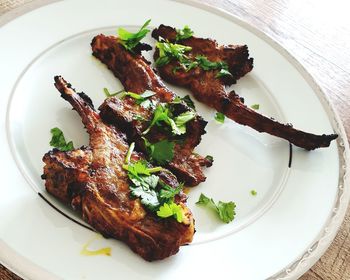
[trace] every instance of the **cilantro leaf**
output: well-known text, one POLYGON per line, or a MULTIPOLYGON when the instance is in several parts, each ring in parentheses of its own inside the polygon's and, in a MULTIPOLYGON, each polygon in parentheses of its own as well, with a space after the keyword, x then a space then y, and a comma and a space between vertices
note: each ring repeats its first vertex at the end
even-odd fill
POLYGON ((159 56, 155 62, 156 66, 160 67, 165 65, 169 63, 170 61, 174 59, 180 61, 180 62, 187 59, 185 53, 193 49, 191 47, 178 44, 175 44, 167 42, 157 42, 156 44, 156 48, 158 48, 159 52, 159 56))
POLYGON ((256 196, 257 195, 257 191, 253 189, 253 190, 250 191, 251 195, 256 196))
POLYGON ((207 159, 209 161, 213 162, 214 160, 213 156, 209 155, 208 155, 204 158, 207 159))
POLYGON ((135 102, 136 104, 141 106, 146 109, 154 105, 153 104, 153 103, 148 99, 157 93, 154 92, 149 90, 147 90, 141 94, 139 94, 131 92, 125 92, 124 96, 128 96, 136 100, 135 102))
POLYGON ((227 223, 231 222, 234 218, 236 213, 235 212, 235 208, 236 206, 234 202, 225 202, 219 201, 217 205, 218 213, 220 218, 223 222, 227 223))
POLYGON ((142 187, 144 186, 136 186, 130 185, 129 187, 132 195, 135 197, 141 198, 140 199, 142 204, 148 208, 150 210, 154 211, 158 208, 160 204, 158 199, 157 194, 153 189, 142 187))
POLYGON ((210 70, 214 70, 217 69, 222 68, 223 62, 213 62, 208 60, 206 56, 201 55, 197 55, 196 58, 195 58, 201 68, 206 71, 210 70))
POLYGON ((214 200, 206 196, 202 193, 201 194, 198 201, 195 203, 199 205, 203 205, 205 206, 209 204, 211 206, 215 207, 215 202, 213 201, 214 200))
POLYGON ((220 69, 220 70, 216 75, 215 77, 218 78, 226 76, 232 76, 232 74, 226 69, 220 69))
POLYGON ((156 143, 152 144, 145 138, 143 138, 146 148, 147 151, 152 160, 156 161, 158 164, 163 165, 172 160, 174 156, 174 151, 175 143, 167 140, 162 140, 156 143))
POLYGON ((165 203, 161 206, 157 212, 157 215, 160 217, 165 218, 169 217, 174 216, 179 223, 181 223, 183 220, 183 211, 181 206, 173 202, 169 203, 165 203))
POLYGON ((188 106, 194 110, 196 110, 195 107, 194 103, 190 97, 191 96, 187 95, 184 97, 180 99, 183 100, 188 106))
POLYGON ((119 28, 118 31, 119 38, 121 39, 121 44, 129 51, 133 52, 133 50, 147 34, 150 30, 145 28, 150 24, 151 19, 148 19, 140 29, 137 33, 132 33, 128 31, 123 28, 119 28))
POLYGON ((70 151, 74 149, 73 143, 72 141, 66 142, 63 132, 58 128, 56 127, 50 130, 52 137, 49 144, 53 147, 54 147, 60 150, 61 151, 70 151))
POLYGON ((192 111, 187 111, 183 113, 182 113, 174 119, 175 123, 178 127, 184 126, 185 124, 193 119, 194 119, 195 115, 196 114, 192 111))
POLYGON ((215 116, 215 120, 220 123, 224 123, 225 119, 225 115, 219 112, 217 112, 215 116))
POLYGON ((251 104, 251 108, 255 110, 259 110, 260 106, 259 104, 253 104, 252 106, 251 104))
POLYGON ((234 218, 236 213, 235 214, 235 210, 236 204, 233 202, 224 202, 220 201, 216 204, 213 199, 206 196, 205 196, 202 192, 199 198, 199 200, 195 203, 199 205, 207 206, 215 210, 219 217, 223 222, 227 223, 231 222, 234 218))
POLYGON ((176 32, 177 30, 176 38, 175 40, 177 41, 185 39, 192 37, 194 32, 186 25, 185 25, 183 29, 177 29, 176 32))
POLYGON ((183 184, 179 184, 179 186, 175 188, 173 188, 170 186, 166 184, 161 181, 160 182, 162 188, 159 193, 159 195, 160 199, 168 201, 173 199, 181 190, 183 188, 183 184))
POLYGON ((171 127, 173 135, 181 135, 185 133, 186 133, 186 128, 185 124, 189 121, 193 119, 195 117, 195 113, 192 111, 188 111, 181 114, 173 119, 172 114, 169 109, 166 105, 158 104, 154 112, 154 115, 152 120, 149 126, 142 134, 144 135, 148 133, 153 126, 157 124, 157 125, 161 126, 161 122, 163 122, 171 127))

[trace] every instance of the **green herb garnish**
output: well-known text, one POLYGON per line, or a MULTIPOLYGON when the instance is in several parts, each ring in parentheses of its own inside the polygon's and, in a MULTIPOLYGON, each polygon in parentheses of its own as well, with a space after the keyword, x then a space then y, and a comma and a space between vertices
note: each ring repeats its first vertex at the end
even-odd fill
POLYGON ((127 96, 128 96, 136 100, 135 103, 145 108, 148 108, 154 105, 153 104, 149 99, 151 97, 155 95, 156 93, 152 91, 148 90, 147 90, 141 94, 137 94, 132 92, 125 92, 124 97, 127 96))
POLYGON ((251 195, 256 196, 257 195, 257 191, 253 189, 253 190, 250 191, 251 195))
POLYGON ((259 104, 253 104, 252 106, 251 104, 251 108, 255 110, 259 110, 260 106, 259 104))
POLYGON ((171 203, 164 203, 161 207, 160 205, 158 212, 157 210, 157 215, 160 217, 165 218, 173 216, 176 218, 177 222, 181 223, 183 220, 183 214, 182 207, 179 205, 173 202, 169 202, 171 203))
POLYGON ((156 45, 159 51, 159 56, 155 62, 156 66, 163 66, 167 64, 172 60, 174 59, 183 62, 188 60, 187 55, 186 57, 185 53, 193 49, 191 47, 178 44, 168 43, 170 42, 157 42, 156 45))
POLYGON ((217 112, 215 116, 215 120, 220 123, 224 123, 225 119, 225 115, 219 112, 217 112))
POLYGON ((216 78, 222 77, 227 75, 232 76, 232 75, 228 70, 228 66, 226 62, 221 61, 213 62, 207 59, 207 57, 202 55, 200 55, 195 58, 198 63, 199 67, 206 71, 219 69, 220 71, 216 74, 216 78))
POLYGON ((58 128, 56 127, 50 130, 52 136, 51 140, 49 144, 53 147, 54 147, 60 150, 61 151, 70 151, 74 149, 74 146, 72 141, 66 142, 63 132, 58 128))
POLYGON ((213 156, 209 155, 208 155, 204 158, 206 159, 212 162, 213 162, 214 158, 213 160, 213 156))
POLYGON ((185 25, 183 29, 176 29, 177 33, 176 35, 176 39, 175 40, 177 41, 185 39, 192 37, 194 32, 186 25, 185 25))
POLYGON ((178 104, 182 102, 182 101, 186 103, 186 105, 194 110, 197 110, 195 109, 195 105, 194 103, 190 97, 191 96, 187 95, 186 96, 182 98, 178 96, 170 103, 174 104, 178 104))
POLYGON ((158 164, 163 165, 169 162, 173 159, 174 155, 174 149, 175 143, 167 140, 162 140, 156 143, 152 144, 145 138, 143 138, 143 139, 145 143, 146 149, 151 159, 158 163, 158 164))
POLYGON ((158 104, 154 112, 154 115, 152 120, 149 126, 143 133, 143 135, 147 134, 154 125, 156 125, 161 126, 163 122, 164 123, 171 127, 173 135, 181 135, 185 133, 186 133, 186 123, 193 119, 195 117, 195 113, 193 111, 189 111, 185 112, 174 118, 172 117, 172 113, 167 105, 158 104))
POLYGON ((190 97, 191 96, 187 95, 181 99, 188 105, 188 106, 194 110, 197 110, 195 109, 195 105, 194 103, 190 97))
POLYGON ((145 28, 150 24, 151 19, 148 19, 140 29, 137 33, 132 33, 128 31, 123 28, 119 28, 118 30, 118 34, 121 41, 121 44, 129 51, 133 52, 133 50, 147 34, 150 30, 145 28))
POLYGON ((219 217, 223 222, 227 223, 231 222, 234 218, 236 213, 235 212, 235 208, 236 206, 234 202, 224 202, 220 201, 216 204, 212 198, 209 198, 202 193, 199 198, 199 200, 195 203, 199 205, 207 206, 214 209, 215 210, 219 217))
POLYGON ((142 160, 131 162, 131 155, 135 146, 132 142, 126 155, 125 162, 122 167, 127 171, 128 178, 132 182, 129 186, 131 196, 139 198, 142 204, 149 210, 156 213, 159 217, 165 218, 173 216, 178 222, 182 222, 182 207, 174 203, 174 197, 182 190, 182 183, 176 188, 172 188, 161 180, 158 175, 153 174, 163 170, 163 167, 150 167, 146 161, 142 160), (168 212, 164 212, 166 207, 170 207, 172 214, 168 216, 168 212))
POLYGON ((103 88, 103 90, 107 98, 109 98, 117 95, 126 91, 123 90, 121 90, 119 91, 114 93, 110 93, 110 92, 107 88, 103 88))

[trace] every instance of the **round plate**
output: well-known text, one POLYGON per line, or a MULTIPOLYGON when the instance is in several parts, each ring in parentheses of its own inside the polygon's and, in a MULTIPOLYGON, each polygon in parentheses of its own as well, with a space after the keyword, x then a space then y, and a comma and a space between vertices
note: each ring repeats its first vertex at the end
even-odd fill
MULTIPOLYGON (((81 1, 67 1, 54 3, 21 16, 2 27, 0 35, 7 44, 0 55, 3 78, 0 97, 2 134, 0 140, 1 154, 0 167, 4 170, 0 209, 3 214, 1 221, 0 260, 23 277, 36 278, 60 277, 66 279, 93 279, 127 275, 131 279, 176 279, 181 271, 187 277, 216 276, 224 270, 236 279, 292 279, 302 274, 318 259, 330 243, 344 215, 349 196, 346 174, 348 167, 348 148, 344 130, 323 94, 304 70, 286 51, 258 31, 229 15, 197 3, 185 4, 180 2, 151 0, 146 2, 128 1, 104 1, 103 5, 81 1), (228 119, 222 125, 214 120, 215 111, 196 101, 197 111, 208 121, 207 132, 196 151, 202 155, 211 154, 214 158, 214 166, 206 170, 207 181, 190 190, 188 203, 196 220, 196 233, 192 244, 181 248, 178 254, 162 261, 148 263, 133 253, 121 242, 109 239, 94 240, 90 247, 112 247, 112 256, 85 256, 80 253, 83 247, 96 233, 73 211, 48 194, 40 177, 43 166, 41 158, 49 149, 50 129, 57 126, 63 130, 67 139, 72 140, 76 147, 88 143, 88 137, 78 116, 60 96, 53 85, 53 76, 61 75, 77 89, 89 95, 97 108, 104 99, 103 87, 116 91, 121 89, 121 84, 102 64, 91 55, 90 42, 99 33, 115 35, 119 26, 135 32, 149 17, 152 29, 162 23, 180 28, 188 24, 198 37, 213 37, 221 44, 247 44, 255 64, 254 69, 231 88, 244 98, 247 105, 260 104, 259 112, 304 130, 319 134, 336 132, 340 137, 330 147, 310 152, 291 146, 285 141, 241 126, 228 119), (201 193, 220 201, 233 201, 237 204, 235 220, 229 224, 222 224, 213 212, 195 204, 201 193), (257 191, 257 196, 250 195, 253 189, 257 191)), ((181 96, 191 94, 186 90, 168 85, 181 96)), ((144 41, 154 46, 154 40, 148 35, 144 41)), ((152 52, 144 54, 150 61, 152 52)))

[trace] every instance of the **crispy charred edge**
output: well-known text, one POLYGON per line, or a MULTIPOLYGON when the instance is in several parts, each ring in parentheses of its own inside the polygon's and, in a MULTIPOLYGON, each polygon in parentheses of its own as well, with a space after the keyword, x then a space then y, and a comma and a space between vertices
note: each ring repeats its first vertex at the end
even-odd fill
POLYGON ((282 124, 273 119, 260 114, 244 105, 240 97, 232 91, 228 97, 224 97, 221 99, 219 111, 226 115, 239 124, 246 125, 260 132, 265 132, 284 139, 295 145, 308 150, 312 150, 323 147, 328 147, 333 139, 334 141, 338 136, 337 134, 333 134, 325 135, 327 134, 318 135, 306 132, 293 128, 291 124, 282 124))
MULTIPOLYGON (((45 162, 44 171, 42 178, 46 180, 45 184, 48 191, 55 196, 64 202, 71 205, 74 209, 82 212, 83 218, 97 230, 103 234, 120 240, 126 242, 132 250, 148 261, 160 260, 174 254, 179 250, 179 246, 185 245, 192 241, 194 231, 194 221, 191 212, 185 204, 187 197, 184 193, 180 193, 175 199, 184 209, 188 224, 179 224, 173 219, 161 219, 153 214, 149 215, 145 225, 141 225, 137 228, 119 217, 116 218, 120 222, 118 227, 110 223, 113 216, 106 203, 101 203, 93 193, 94 189, 90 187, 89 182, 95 174, 93 169, 90 165, 93 159, 80 154, 86 152, 91 152, 91 148, 83 147, 79 150, 64 152, 54 149, 44 155, 43 160, 45 162), (177 232, 174 239, 172 235, 162 238, 158 235, 154 236, 145 230, 142 230, 143 226, 147 229, 148 223, 162 223, 167 228, 166 224, 177 232), (99 215, 98 218, 90 213, 98 208, 99 215), (86 206, 91 203, 91 208, 86 206), (107 208, 103 212, 103 207, 107 208)), ((84 118, 89 119, 85 114, 91 113, 89 102, 85 100, 80 94, 75 95, 75 93, 71 86, 60 76, 55 77, 56 86, 63 96, 67 94, 67 99, 78 112, 81 116, 84 123, 84 118), (87 110, 85 113, 83 109, 87 110)), ((165 182, 171 186, 178 185, 176 177, 168 171, 162 171, 159 175, 165 182)), ((89 122, 96 121, 93 115, 89 122)), ((142 154, 136 153, 136 158, 142 154)))
MULTIPOLYGON (((211 39, 207 38, 200 38, 193 36, 192 37, 185 39, 177 41, 177 43, 193 47, 192 52, 196 55, 211 55, 214 51, 217 60, 218 58, 228 64, 230 73, 233 75, 231 76, 226 76, 219 78, 226 85, 230 85, 234 83, 239 79, 248 73, 253 69, 254 62, 253 58, 249 57, 249 51, 247 45, 231 45, 219 46, 216 40, 211 39)), ((176 41, 177 32, 175 28, 161 24, 159 27, 154 29, 151 34, 154 39, 160 40, 161 38, 173 43, 176 41)), ((156 48, 156 52, 158 51, 156 48)))
MULTIPOLYGON (((107 66, 118 79, 120 79, 126 90, 137 93, 141 93, 146 90, 156 91, 159 102, 170 102, 177 96, 171 90, 166 87, 150 66, 148 61, 142 56, 128 52, 119 45, 117 37, 109 37, 101 34, 94 37, 91 44, 93 55, 107 66), (132 62, 135 70, 134 75, 138 75, 142 78, 135 82, 140 86, 133 87, 135 83, 130 84, 126 73, 130 67, 126 71, 125 64, 132 62)), ((105 101, 99 108, 101 117, 106 121, 120 128, 127 133, 129 139, 136 142, 141 150, 146 152, 141 138, 141 131, 135 127, 135 122, 129 119, 115 109, 114 103, 118 103, 117 99, 111 98, 105 101)), ((189 186, 194 186, 206 180, 206 178, 203 173, 202 167, 210 167, 213 163, 206 158, 196 155, 184 154, 193 168, 197 173, 188 173, 179 162, 170 162, 167 166, 180 180, 185 182, 189 186)), ((201 140, 201 136, 206 133, 205 128, 207 123, 202 117, 197 114, 194 120, 190 121, 187 125, 189 129, 192 142, 191 153, 201 140)), ((182 101, 181 106, 183 111, 187 111, 191 109, 182 101)))
MULTIPOLYGON (((191 73, 178 73, 175 75, 168 69, 168 65, 159 68, 160 75, 167 81, 177 85, 188 87, 194 94, 198 100, 214 108, 228 117, 240 124, 248 126, 260 132, 265 132, 284 139, 295 145, 308 150, 313 150, 317 148, 326 147, 330 145, 331 141, 337 138, 338 134, 326 134, 318 135, 298 130, 287 124, 282 124, 273 119, 262 115, 244 105, 241 98, 233 91, 228 94, 225 90, 224 85, 229 83, 222 81, 222 87, 218 86, 215 92, 204 92, 193 85, 191 73)), ((153 31, 152 36, 157 39, 161 37, 171 41, 175 40, 176 32, 174 28, 163 25, 153 31)), ((208 41, 209 47, 213 49, 217 48, 217 44, 214 40, 191 37, 180 42, 186 45, 192 45, 193 40, 202 41, 208 41)), ((237 64, 244 69, 237 68, 237 76, 241 76, 241 74, 249 72, 253 66, 253 61, 249 60, 247 64, 237 64)), ((242 48, 238 51, 245 53, 246 57, 249 54, 246 46, 241 46, 242 48)), ((230 52, 229 58, 234 62, 236 54, 234 52, 230 52)), ((155 50, 154 58, 158 58, 158 52, 155 50)))
POLYGON ((89 176, 89 163, 88 159, 91 155, 91 150, 87 147, 82 147, 81 149, 77 150, 62 152, 57 149, 54 149, 45 154, 42 161, 45 163, 43 175, 41 176, 45 181, 45 186, 47 191, 63 202, 70 205, 74 209, 81 212, 81 203, 80 198, 85 188, 85 186, 89 176))

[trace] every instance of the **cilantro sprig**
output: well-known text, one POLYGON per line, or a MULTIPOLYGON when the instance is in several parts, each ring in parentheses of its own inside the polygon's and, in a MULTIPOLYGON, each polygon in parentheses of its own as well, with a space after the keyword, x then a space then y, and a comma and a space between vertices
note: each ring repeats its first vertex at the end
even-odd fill
POLYGON ((147 34, 150 30, 146 28, 149 24, 151 20, 152 19, 148 19, 140 29, 138 32, 134 33, 128 31, 123 28, 119 28, 118 30, 118 34, 121 41, 121 44, 129 51, 133 52, 133 50, 147 34))
POLYGON ((184 62, 188 60, 188 57, 184 54, 187 52, 193 49, 191 48, 193 47, 186 46, 179 44, 175 44, 168 42, 157 42, 156 44, 156 48, 158 48, 159 52, 159 56, 155 62, 156 66, 157 66, 161 67, 171 62, 170 61, 174 59, 180 61, 180 62, 184 62))
POLYGON ((60 150, 61 151, 70 151, 74 149, 74 146, 72 141, 66 142, 63 132, 58 128, 56 127, 50 130, 52 137, 49 144, 53 147, 54 147, 60 150))
POLYGON ((175 117, 173 117, 173 115, 168 105, 166 104, 158 104, 154 112, 153 118, 149 126, 143 133, 143 135, 146 135, 154 125, 161 126, 162 126, 163 123, 167 125, 171 128, 172 133, 175 135, 181 135, 186 133, 186 123, 192 120, 195 116, 195 112, 193 111, 186 111, 175 117))
POLYGON ((131 155, 135 146, 133 142, 130 146, 125 158, 125 163, 122 167, 128 172, 127 174, 130 181, 129 189, 132 196, 140 199, 141 203, 149 210, 156 213, 159 217, 164 218, 174 216, 179 223, 183 221, 182 207, 174 202, 174 197, 182 190, 182 184, 175 188, 173 188, 161 180, 155 173, 162 171, 163 167, 149 167, 149 164, 143 160, 139 160, 135 162, 131 162, 131 155))
POLYGON ((224 123, 225 119, 225 115, 223 113, 217 112, 214 118, 215 118, 216 121, 220 123, 224 123))
POLYGON ((176 38, 175 40, 177 41, 186 39, 192 37, 194 32, 188 27, 190 26, 185 25, 183 29, 176 29, 177 35, 176 33, 176 38))
POLYGON ((199 67, 206 71, 215 70, 219 70, 215 77, 218 78, 226 76, 231 76, 233 75, 229 72, 229 68, 227 63, 223 61, 210 61, 206 56, 202 55, 197 55, 194 59, 190 59, 185 53, 192 50, 192 47, 179 44, 175 44, 167 42, 157 42, 156 45, 159 51, 159 56, 155 62, 156 66, 160 67, 165 65, 169 63, 173 60, 176 60, 180 62, 180 66, 175 66, 173 70, 174 74, 182 68, 187 72, 194 68, 199 67))
POLYGON ((228 202, 224 202, 220 201, 216 204, 213 199, 206 196, 202 193, 201 194, 199 198, 199 199, 196 203, 196 204, 206 206, 213 209, 217 213, 219 217, 224 223, 228 223, 232 221, 233 221, 234 218, 236 213, 235 214, 235 209, 236 205, 233 201, 228 202))
POLYGON ((147 139, 143 137, 147 152, 151 159, 161 165, 163 165, 169 162, 173 159, 174 155, 174 151, 175 143, 167 140, 167 139, 162 140, 153 144, 150 143, 147 139))
POLYGON ((171 203, 165 203, 161 206, 157 212, 157 215, 160 217, 165 218, 174 216, 176 218, 177 222, 181 223, 183 220, 183 210, 181 206, 173 202, 169 202, 171 203))
POLYGON ((253 104, 252 106, 251 104, 251 108, 255 110, 259 110, 260 106, 259 104, 253 104))

